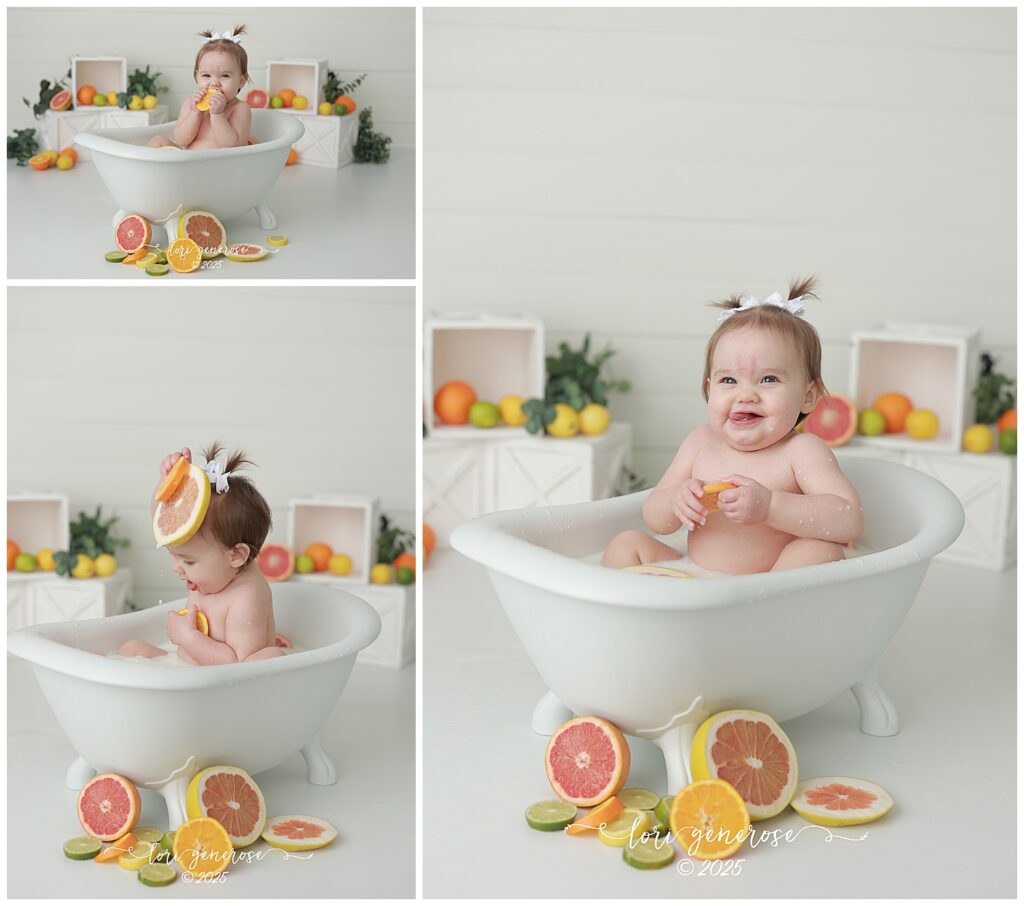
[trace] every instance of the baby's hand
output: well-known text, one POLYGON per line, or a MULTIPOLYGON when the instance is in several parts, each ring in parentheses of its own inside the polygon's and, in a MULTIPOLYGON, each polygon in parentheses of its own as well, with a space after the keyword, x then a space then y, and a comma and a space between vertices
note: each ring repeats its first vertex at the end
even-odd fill
POLYGON ((227 104, 227 100, 224 94, 218 91, 218 92, 210 96, 208 103, 210 104, 210 115, 219 115, 223 113, 227 104))
POLYGON ((182 645, 185 639, 191 634, 199 631, 196 627, 197 615, 196 617, 197 607, 194 603, 189 605, 188 612, 183 615, 174 610, 168 612, 167 629, 168 639, 176 645, 182 645))
POLYGON ((703 481, 691 477, 675 486, 672 497, 672 512, 691 531, 705 523, 708 512, 700 501, 703 491, 703 481))
POLYGON ((772 491, 751 478, 739 475, 730 475, 722 480, 737 485, 737 488, 724 490, 718 493, 718 507, 732 523, 744 525, 759 524, 765 522, 769 514, 772 497, 772 491))
POLYGON ((197 104, 205 98, 207 90, 204 88, 197 88, 196 92, 192 95, 191 100, 193 109, 195 109, 197 104))
POLYGON ((180 452, 173 452, 164 457, 160 465, 160 477, 165 478, 178 460, 184 457, 191 464, 191 450, 187 447, 183 447, 180 452))

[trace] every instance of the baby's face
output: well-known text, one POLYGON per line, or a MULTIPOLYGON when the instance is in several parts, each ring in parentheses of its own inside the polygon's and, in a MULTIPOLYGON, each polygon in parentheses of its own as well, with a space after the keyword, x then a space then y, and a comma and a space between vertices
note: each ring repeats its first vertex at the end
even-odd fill
POLYGON ((723 336, 715 348, 709 381, 708 419, 710 428, 736 450, 749 451, 763 449, 783 439, 794 427, 801 412, 810 412, 817 401, 817 390, 808 378, 802 361, 794 344, 786 338, 753 328, 734 330, 723 336))
POLYGON ((216 89, 223 93, 228 100, 234 98, 242 87, 242 74, 236 61, 231 55, 223 51, 210 51, 201 57, 197 74, 197 86, 207 89, 216 89))
POLYGON ((213 539, 198 532, 185 542, 167 548, 172 557, 172 567, 176 575, 184 581, 189 591, 196 591, 204 595, 215 594, 223 590, 234 578, 245 559, 243 554, 240 563, 237 548, 227 549, 223 547, 213 539))

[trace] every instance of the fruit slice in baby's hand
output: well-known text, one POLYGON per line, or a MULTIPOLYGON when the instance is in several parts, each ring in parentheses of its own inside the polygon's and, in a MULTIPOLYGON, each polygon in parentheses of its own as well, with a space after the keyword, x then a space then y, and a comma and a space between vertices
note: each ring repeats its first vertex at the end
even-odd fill
POLYGON ((730 482, 721 481, 707 484, 703 486, 703 495, 700 500, 710 513, 719 511, 718 502, 718 494, 722 491, 738 487, 730 482))
MULTIPOLYGON (((197 609, 196 616, 196 628, 205 635, 209 636, 209 626, 207 616, 201 611, 197 609)), ((178 611, 178 615, 187 615, 189 609, 187 607, 178 611)))
POLYGON ((207 111, 211 109, 211 106, 209 102, 210 98, 218 93, 216 89, 208 89, 205 96, 201 101, 197 103, 196 108, 201 111, 207 111))
POLYGON ((165 501, 169 499, 189 471, 189 461, 183 456, 177 460, 156 492, 155 497, 158 501, 165 501))

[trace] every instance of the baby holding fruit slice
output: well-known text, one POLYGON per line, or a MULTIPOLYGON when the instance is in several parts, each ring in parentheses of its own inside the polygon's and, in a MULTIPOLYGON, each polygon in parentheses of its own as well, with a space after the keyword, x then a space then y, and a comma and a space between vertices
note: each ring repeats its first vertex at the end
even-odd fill
MULTIPOLYGON (((174 573, 186 583, 189 607, 184 612, 172 611, 168 613, 167 636, 184 662, 199 665, 228 664, 280 656, 285 652, 275 644, 276 631, 270 586, 254 562, 271 528, 271 509, 249 480, 236 474, 240 467, 250 462, 241 451, 230 455, 223 467, 218 459, 222 448, 216 443, 203 452, 208 463, 203 471, 192 465, 190 448, 166 455, 160 466, 160 481, 152 504, 155 515, 162 502, 167 505, 169 517, 166 526, 156 514, 156 530, 167 533, 163 542, 171 554, 174 573), (179 504, 199 513, 199 529, 174 525, 174 510, 179 504), (209 502, 202 514, 202 497, 205 493, 209 502)), ((139 640, 123 642, 117 653, 122 656, 163 657, 169 651, 139 640)))
POLYGON ((162 135, 154 137, 148 144, 152 147, 173 147, 190 150, 226 148, 244 146, 248 143, 251 127, 251 111, 248 105, 237 99, 238 92, 250 79, 247 69, 247 54, 239 42, 245 26, 238 26, 231 32, 217 34, 209 31, 200 33, 206 40, 196 56, 193 74, 197 85, 196 92, 182 103, 171 140, 162 135))
MULTIPOLYGON (((702 391, 708 406, 708 422, 686 436, 669 467, 644 503, 643 518, 654 533, 668 536, 684 525, 689 529, 685 569, 692 563, 695 573, 736 575, 790 569, 844 559, 843 545, 852 543, 862 531, 863 513, 857 492, 842 472, 831 449, 816 435, 795 430, 826 392, 821 375, 821 345, 815 329, 802 319, 805 298, 815 298, 813 278, 791 285, 786 299, 778 292, 765 299, 733 297, 716 305, 723 310, 707 346, 702 391)), ((615 536, 604 551, 603 564, 618 568, 680 560, 680 552, 642 531, 628 531, 615 536)))

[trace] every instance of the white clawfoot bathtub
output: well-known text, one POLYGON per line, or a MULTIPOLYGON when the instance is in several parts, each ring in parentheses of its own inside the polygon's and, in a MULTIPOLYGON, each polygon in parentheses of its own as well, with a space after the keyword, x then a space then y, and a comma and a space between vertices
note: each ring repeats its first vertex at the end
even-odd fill
POLYGON ((732 708, 758 709, 783 722, 817 709, 850 688, 860 706, 862 732, 882 736, 899 732, 897 712, 879 682, 878 663, 917 595, 931 558, 949 546, 961 532, 965 518, 959 501, 945 486, 918 471, 888 462, 844 457, 843 470, 860 493, 866 522, 859 544, 871 552, 842 561, 787 571, 715 579, 685 580, 621 572, 590 561, 618 531, 644 528, 641 511, 647 492, 591 503, 488 514, 459 526, 450 537, 453 548, 487 567, 497 595, 535 667, 549 690, 534 711, 533 729, 548 735, 574 714, 602 716, 629 734, 653 740, 664 753, 670 795, 691 781, 689 754, 694 732, 708 715, 732 708))
POLYGON ((285 165, 289 150, 304 134, 304 128, 296 116, 272 110, 252 110, 252 137, 256 144, 238 148, 185 151, 173 148, 151 148, 146 145, 156 134, 171 137, 177 122, 144 127, 107 129, 78 133, 74 142, 89 149, 98 172, 119 210, 114 216, 114 225, 128 213, 140 214, 150 221, 164 225, 170 238, 176 238, 178 221, 183 213, 197 209, 210 211, 223 221, 233 219, 253 209, 257 212, 260 228, 269 230, 277 227, 277 220, 267 204, 271 190, 285 165))
POLYGON ((66 773, 66 786, 78 790, 96 773, 117 772, 131 779, 139 788, 157 791, 165 797, 171 830, 184 823, 187 785, 198 771, 217 764, 237 765, 253 775, 270 769, 300 750, 305 759, 310 783, 329 786, 337 780, 334 765, 320 744, 320 731, 345 686, 359 651, 369 645, 380 632, 380 618, 369 604, 342 590, 299 584, 279 584, 273 591, 276 626, 298 646, 309 650, 249 663, 201 667, 169 667, 98 656, 115 651, 120 643, 133 637, 158 645, 166 641, 166 611, 186 606, 184 598, 134 613, 94 620, 42 624, 21 629, 8 637, 8 652, 31 662, 37 682, 78 757, 66 773))

